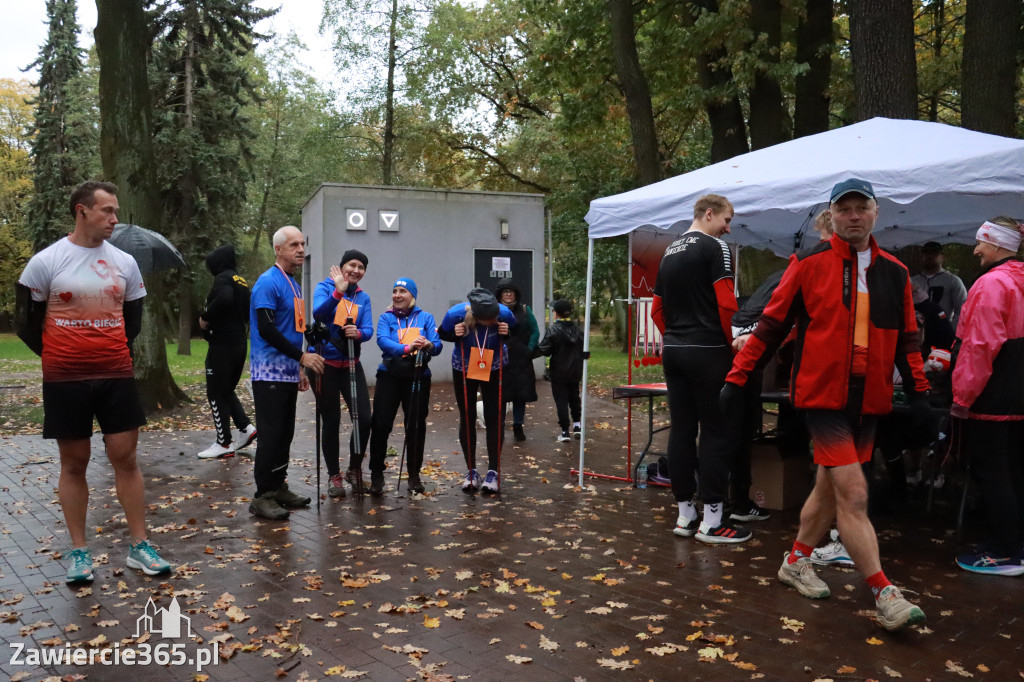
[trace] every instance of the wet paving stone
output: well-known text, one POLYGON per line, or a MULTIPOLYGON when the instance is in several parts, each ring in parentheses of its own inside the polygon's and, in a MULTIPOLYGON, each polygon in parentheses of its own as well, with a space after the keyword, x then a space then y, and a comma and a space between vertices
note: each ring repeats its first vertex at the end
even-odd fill
MULTIPOLYGON (((966 574, 954 566, 956 486, 940 494, 930 514, 916 497, 900 514, 875 517, 886 574, 926 610, 928 622, 902 633, 889 633, 874 623, 871 595, 855 570, 820 568, 833 593, 829 600, 807 601, 774 577, 796 530, 797 510, 782 512, 754 526, 754 540, 738 546, 710 546, 672 535, 676 507, 667 488, 632 489, 628 483, 593 478, 577 489, 578 442, 556 443, 557 426, 546 384, 538 384, 541 400, 527 409, 527 442, 517 443, 508 435, 502 458, 502 496, 467 496, 458 489, 465 470, 456 440, 457 426, 450 386, 434 386, 427 447, 424 497, 395 490, 398 460, 390 459, 385 496, 322 500, 280 522, 254 519, 247 511, 254 488, 250 456, 202 462, 194 454, 207 445, 212 431, 143 433, 138 454, 146 481, 151 539, 176 569, 170 576, 147 577, 124 566, 127 530, 98 435, 94 440, 88 525, 97 578, 89 588, 68 588, 59 554, 70 549, 55 491, 58 475, 56 445, 37 436, 0 438, 0 670, 13 679, 39 680, 52 676, 83 675, 90 680, 186 680, 357 679, 372 680, 814 680, 819 679, 1006 680, 1024 677, 1024 581, 966 574), (152 633, 146 644, 181 642, 188 656, 217 644, 219 662, 196 673, 195 666, 14 665, 11 645, 54 650, 69 644, 99 652, 138 646, 137 624, 150 598, 163 609, 176 597, 194 637, 169 640, 152 633)), ((587 466, 616 476, 626 473, 624 405, 593 397, 588 402, 587 466)), ((289 487, 314 497, 316 482, 312 396, 303 393, 289 476, 289 487)), ((634 416, 634 438, 646 428, 645 417, 634 416)), ((390 442, 401 452, 402 428, 398 425, 390 442)))

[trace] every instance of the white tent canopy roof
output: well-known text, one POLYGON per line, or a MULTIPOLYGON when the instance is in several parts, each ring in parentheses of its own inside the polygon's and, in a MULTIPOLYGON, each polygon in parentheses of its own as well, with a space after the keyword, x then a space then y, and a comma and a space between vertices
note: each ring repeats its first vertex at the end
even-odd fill
MULTIPOLYGON (((881 208, 874 235, 883 247, 894 248, 931 241, 973 244, 976 229, 984 220, 999 215, 1024 216, 1024 140, 1005 138, 938 123, 877 118, 755 151, 626 193, 594 200, 586 217, 590 238, 610 237, 637 231, 686 231, 691 221, 694 202, 704 193, 724 194, 733 204, 736 212, 727 242, 770 249, 783 257, 803 246, 803 236, 817 212, 827 207, 829 194, 833 184, 853 176, 872 182, 881 208)), ((813 233, 806 243, 818 239, 813 233)))

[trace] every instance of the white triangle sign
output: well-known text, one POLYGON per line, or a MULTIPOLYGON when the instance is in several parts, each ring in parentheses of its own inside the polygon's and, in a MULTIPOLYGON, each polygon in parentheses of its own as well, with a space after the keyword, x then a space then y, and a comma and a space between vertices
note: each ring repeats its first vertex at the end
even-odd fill
POLYGON ((395 221, 398 217, 398 212, 390 212, 380 211, 380 218, 384 223, 385 227, 390 229, 394 225, 395 221))

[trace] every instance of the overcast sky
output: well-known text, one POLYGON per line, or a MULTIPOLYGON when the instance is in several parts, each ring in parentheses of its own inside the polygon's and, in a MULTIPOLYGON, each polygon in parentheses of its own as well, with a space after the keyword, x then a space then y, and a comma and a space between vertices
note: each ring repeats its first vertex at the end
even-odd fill
MULTIPOLYGON (((37 72, 21 73, 21 69, 35 60, 46 37, 47 27, 44 0, 5 0, 0 22, 0 78, 27 78, 34 81, 38 76, 37 72)), ((322 0, 255 0, 258 6, 266 8, 282 7, 278 14, 257 27, 260 32, 284 34, 293 29, 310 49, 303 61, 325 85, 333 85, 335 72, 330 47, 331 41, 318 35, 323 4, 322 0)), ((78 0, 78 20, 83 29, 79 42, 81 47, 88 48, 93 44, 92 32, 96 23, 96 8, 94 0, 78 0)))

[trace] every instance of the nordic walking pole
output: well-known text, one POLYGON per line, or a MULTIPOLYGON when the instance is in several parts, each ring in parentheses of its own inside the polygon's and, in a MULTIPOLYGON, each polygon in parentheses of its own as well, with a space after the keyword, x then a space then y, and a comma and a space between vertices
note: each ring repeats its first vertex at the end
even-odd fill
MULTIPOLYGON (((364 493, 362 477, 362 451, 359 430, 359 417, 358 406, 357 383, 355 374, 356 364, 354 345, 354 340, 346 334, 350 388, 351 399, 349 405, 353 428, 352 433, 353 445, 360 457, 356 470, 357 492, 361 497, 364 493)), ((351 318, 346 318, 346 326, 355 323, 351 318)))
MULTIPOLYGON (((311 383, 315 399, 315 451, 317 463, 317 510, 319 515, 321 506, 321 409, 320 402, 322 386, 322 376, 316 373, 311 383)), ((323 340, 319 338, 315 325, 308 325, 305 334, 307 341, 313 344, 318 355, 324 356, 324 347, 323 340)))
POLYGON ((498 434, 497 454, 498 494, 500 495, 502 487, 501 466, 501 454, 504 436, 505 411, 505 405, 503 401, 503 378, 504 342, 499 335, 499 371, 498 394, 498 406, 500 422, 500 428, 498 434))
POLYGON ((468 391, 468 373, 465 355, 465 349, 460 343, 460 356, 462 364, 463 382, 462 390, 464 399, 463 406, 463 420, 466 426, 466 431, 464 452, 464 456, 468 472, 474 468, 471 464, 470 452, 473 448, 473 444, 471 440, 469 412, 468 391))
MULTIPOLYGON (((415 420, 418 416, 417 412, 419 387, 422 368, 422 350, 415 350, 415 358, 412 383, 410 393, 410 414, 404 415, 406 423, 405 432, 396 488, 396 494, 400 491, 401 479, 407 445, 408 447, 410 425, 415 425, 415 420)), ((417 445, 414 443, 413 448, 417 445)))

